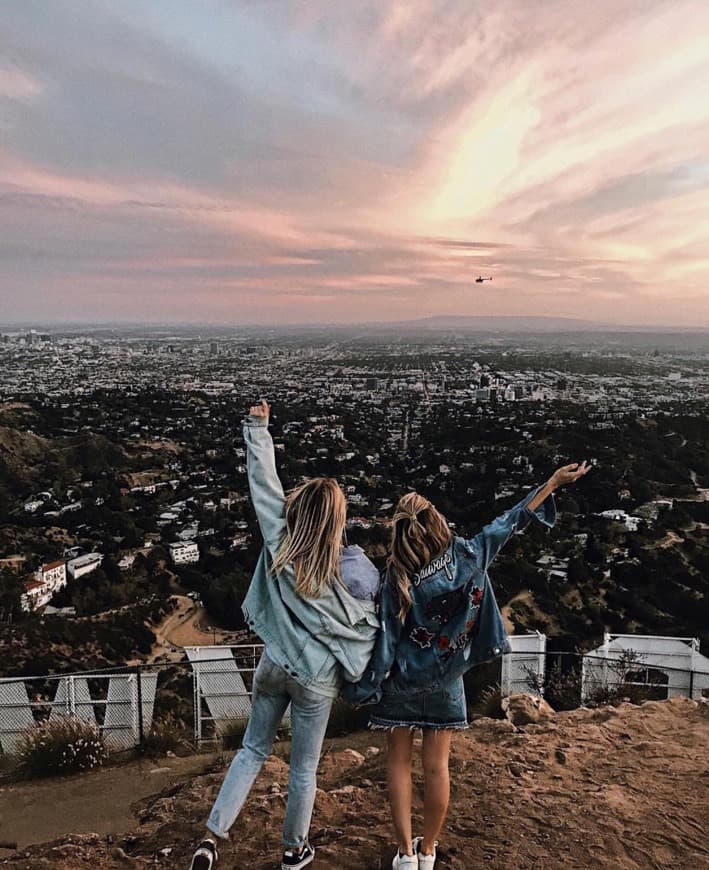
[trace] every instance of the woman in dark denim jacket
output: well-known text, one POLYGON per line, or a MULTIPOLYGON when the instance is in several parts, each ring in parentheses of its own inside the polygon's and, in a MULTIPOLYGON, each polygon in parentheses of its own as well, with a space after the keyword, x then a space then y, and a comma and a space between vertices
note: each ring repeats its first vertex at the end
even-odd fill
POLYGON ((508 538, 535 518, 551 528, 557 518, 552 493, 561 486, 575 482, 591 468, 584 463, 568 465, 556 471, 548 481, 469 540, 451 535, 447 521, 428 500, 414 492, 401 497, 394 515, 390 554, 380 602, 381 629, 370 664, 359 683, 345 687, 345 698, 355 704, 372 704, 370 727, 388 730, 388 787, 398 850, 391 865, 396 870, 432 870, 435 864, 437 840, 449 803, 449 754, 452 731, 468 727, 462 674, 477 663, 502 655, 508 648, 505 630, 486 570, 508 538), (418 727, 423 730, 422 758, 424 773, 424 836, 412 839, 411 816, 411 768, 414 732, 418 727))

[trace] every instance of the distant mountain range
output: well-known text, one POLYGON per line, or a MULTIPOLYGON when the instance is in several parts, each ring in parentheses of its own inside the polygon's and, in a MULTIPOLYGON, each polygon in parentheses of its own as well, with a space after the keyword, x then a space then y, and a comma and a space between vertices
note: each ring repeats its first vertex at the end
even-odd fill
POLYGON ((709 332, 706 327, 670 326, 623 325, 592 321, 576 318, 537 316, 480 316, 458 315, 440 315, 392 323, 384 322, 376 325, 382 329, 400 328, 415 329, 438 329, 489 332, 610 332, 676 333, 693 332, 709 332))
POLYGON ((709 326, 615 324, 570 317, 538 316, 485 316, 446 314, 398 321, 320 322, 285 324, 222 323, 218 324, 200 323, 132 323, 128 322, 31 324, 0 324, 0 330, 17 334, 32 328, 56 335, 93 335, 97 337, 117 337, 121 335, 159 339, 170 337, 205 338, 209 336, 232 335, 237 331, 260 335, 265 332, 273 334, 316 332, 324 330, 342 332, 366 330, 379 332, 406 331, 430 331, 441 330, 486 333, 628 333, 661 335, 678 334, 709 335, 709 326))

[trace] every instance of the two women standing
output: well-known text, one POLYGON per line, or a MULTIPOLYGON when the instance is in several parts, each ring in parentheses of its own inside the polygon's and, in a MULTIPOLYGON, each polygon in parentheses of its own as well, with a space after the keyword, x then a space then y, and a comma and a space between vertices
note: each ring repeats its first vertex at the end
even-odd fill
POLYGON ((269 406, 264 401, 252 407, 244 426, 249 484, 264 544, 243 609, 250 626, 265 642, 265 650, 254 676, 252 712, 240 752, 235 756, 207 822, 208 833, 192 859, 190 870, 214 870, 218 856, 216 838, 226 838, 271 748, 282 716, 291 703, 292 746, 282 869, 306 867, 315 858, 308 837, 316 786, 316 770, 332 702, 340 691, 353 703, 372 704, 370 727, 388 730, 388 790, 398 845, 392 868, 427 869, 435 866, 437 838, 445 818, 449 796, 448 760, 452 731, 468 726, 462 674, 477 663, 501 655, 507 648, 505 632, 487 573, 488 566, 511 535, 535 519, 550 527, 555 521, 552 491, 581 477, 590 469, 585 465, 560 468, 549 481, 469 541, 452 535, 445 519, 430 502, 413 492, 401 498, 394 517, 391 547, 377 615, 378 572, 360 548, 343 546, 347 504, 340 488, 332 478, 313 478, 285 497, 276 471, 273 445, 268 429, 269 406), (411 837, 411 767, 414 730, 423 729, 424 836, 411 837))

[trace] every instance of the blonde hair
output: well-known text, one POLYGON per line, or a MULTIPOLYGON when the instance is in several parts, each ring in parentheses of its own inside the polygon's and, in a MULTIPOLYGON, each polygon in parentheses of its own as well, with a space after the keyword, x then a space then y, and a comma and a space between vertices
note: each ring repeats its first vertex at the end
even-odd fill
POLYGON ((346 499, 337 481, 331 478, 318 477, 310 480, 294 489, 286 498, 285 505, 286 534, 272 565, 273 573, 281 572, 287 564, 292 564, 296 579, 295 591, 302 597, 318 597, 323 589, 341 580, 340 563, 343 534, 346 522, 346 499))
POLYGON ((412 605, 411 590, 411 577, 446 550, 452 537, 449 527, 444 517, 427 499, 415 492, 409 492, 399 500, 393 519, 390 552, 387 562, 387 578, 398 593, 399 605, 399 618, 403 622, 412 605))

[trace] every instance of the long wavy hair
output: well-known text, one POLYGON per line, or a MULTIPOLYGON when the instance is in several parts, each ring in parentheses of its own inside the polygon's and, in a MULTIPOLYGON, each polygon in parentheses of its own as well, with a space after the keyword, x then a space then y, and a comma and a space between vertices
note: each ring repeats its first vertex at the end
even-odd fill
POLYGON ((399 501, 394 515, 389 555, 387 561, 387 579, 397 592, 399 603, 399 617, 403 623, 412 604, 411 590, 411 577, 431 561, 445 552, 451 540, 452 535, 447 522, 441 513, 427 499, 415 492, 410 492, 403 496, 399 501))
POLYGON ((346 499, 337 481, 332 478, 318 477, 310 480, 291 491, 285 501, 286 534, 273 563, 272 569, 275 574, 282 571, 285 566, 292 564, 296 579, 295 591, 302 597, 318 597, 323 589, 341 581, 340 560, 346 520, 346 499))

